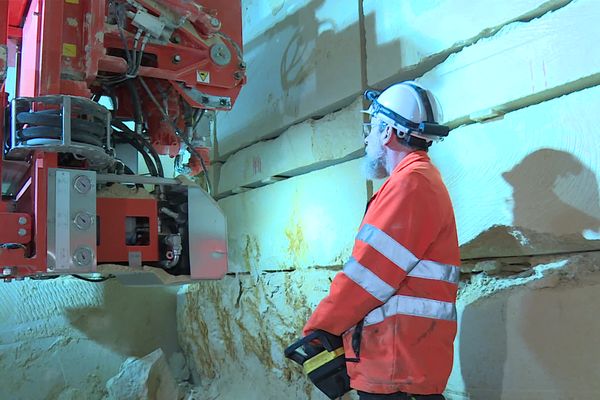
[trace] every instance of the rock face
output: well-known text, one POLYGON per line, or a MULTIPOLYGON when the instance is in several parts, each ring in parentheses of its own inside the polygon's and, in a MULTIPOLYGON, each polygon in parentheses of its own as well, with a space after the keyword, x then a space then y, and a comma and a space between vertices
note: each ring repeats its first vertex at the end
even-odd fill
POLYGON ((143 357, 159 347, 169 356, 178 350, 175 315, 176 297, 174 290, 166 287, 138 288, 126 287, 113 280, 102 283, 89 283, 69 277, 41 281, 29 280, 0 283, 0 369, 3 374, 3 383, 0 387, 0 399, 22 400, 39 399, 102 399, 106 394, 106 382, 117 373, 121 364, 129 357, 143 357))
POLYGON ((595 52, 600 12, 595 0, 528 0, 499 3, 458 0, 359 1, 358 19, 347 30, 343 20, 354 13, 355 2, 328 19, 334 0, 288 2, 243 0, 249 79, 233 112, 221 115, 217 125, 218 159, 223 162, 218 202, 228 217, 230 274, 220 281, 194 283, 178 292, 178 338, 203 398, 258 400, 324 399, 299 369, 283 358, 283 349, 298 336, 307 317, 329 290, 330 281, 349 256, 366 201, 383 182, 366 182, 357 169, 362 148, 360 102, 351 104, 367 85, 381 89, 396 81, 413 79, 432 90, 440 101, 444 121, 453 128, 449 137, 428 152, 443 176, 453 201, 463 262, 463 276, 457 308, 459 333, 455 342, 455 364, 446 395, 447 399, 597 399, 598 348, 595 305, 599 300, 600 200, 600 165, 598 156, 600 87, 600 53, 595 52), (353 59, 341 68, 344 58, 328 53, 332 40, 353 59), (288 80, 291 54, 300 80, 288 80), (361 71, 361 90, 355 90, 356 64, 361 71), (338 77, 332 82, 322 80, 333 67, 338 77), (338 90, 351 77, 353 84, 338 90), (292 40, 289 35, 297 29, 301 30, 292 40), (360 47, 360 58, 351 50, 360 47))
POLYGON ((107 400, 178 400, 178 387, 172 374, 162 349, 158 349, 148 355, 140 359, 130 357, 122 365, 117 375, 109 380, 106 386, 108 393, 107 400))

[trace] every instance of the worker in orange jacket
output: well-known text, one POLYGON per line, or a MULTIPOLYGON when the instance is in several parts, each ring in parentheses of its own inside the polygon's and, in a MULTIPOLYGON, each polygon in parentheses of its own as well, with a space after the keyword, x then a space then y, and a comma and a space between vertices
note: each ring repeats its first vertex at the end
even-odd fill
POLYGON ((403 82, 391 86, 382 92, 368 91, 364 95, 372 102, 369 111, 371 122, 365 125, 366 171, 369 179, 389 177, 371 199, 355 240, 352 256, 332 282, 329 295, 320 302, 303 329, 304 336, 318 329, 337 335, 343 335, 345 355, 352 388, 357 389, 361 400, 394 399, 444 399, 443 393, 452 368, 453 344, 457 328, 455 303, 459 274, 460 259, 454 215, 450 198, 439 172, 429 159, 427 152, 430 145, 448 134, 449 128, 436 123, 437 104, 431 93, 413 82, 403 82))

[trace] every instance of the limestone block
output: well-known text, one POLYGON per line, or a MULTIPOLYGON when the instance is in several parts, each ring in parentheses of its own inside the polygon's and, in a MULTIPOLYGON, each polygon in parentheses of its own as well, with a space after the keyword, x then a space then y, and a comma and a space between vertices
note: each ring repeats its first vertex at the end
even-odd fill
POLYGON ((597 22, 600 17, 600 9, 596 0, 579 0, 544 16, 526 23, 514 23, 505 27, 494 36, 480 41, 451 56, 444 62, 417 80, 435 93, 442 107, 445 121, 456 124, 469 120, 486 119, 502 113, 600 83, 600 56, 595 38, 600 36, 600 26, 597 22))
POLYGON ((528 400, 573 398, 591 400, 596 399, 600 389, 598 377, 598 360, 600 356, 600 336, 596 334, 600 326, 595 310, 600 298, 598 287, 600 280, 600 257, 598 252, 575 256, 545 267, 546 272, 538 271, 532 278, 516 279, 496 279, 478 275, 462 290, 457 301, 458 321, 458 333, 455 343, 454 367, 447 386, 446 397, 453 400, 466 399, 513 399, 528 400))
POLYGON ((330 281, 338 270, 324 269, 306 269, 293 271, 264 273, 253 275, 246 274, 228 275, 222 281, 202 282, 181 287, 178 297, 178 330, 180 343, 185 353, 194 377, 194 382, 203 382, 203 398, 262 400, 291 399, 322 399, 323 395, 319 395, 298 366, 283 357, 284 349, 300 337, 302 328, 316 305, 328 293, 330 281))
MULTIPOLYGON (((283 129, 312 115, 323 115, 331 111, 361 91, 360 50, 360 32, 358 22, 358 2, 351 2, 341 7, 337 0, 297 0, 292 7, 286 5, 285 18, 271 26, 268 29, 244 44, 244 58, 247 64, 248 81, 231 111, 217 115, 217 135, 219 158, 266 137, 272 137, 283 129)), ((247 2, 244 8, 244 21, 259 8, 266 6, 263 2, 247 2)), ((259 25, 271 24, 263 19, 256 19, 259 25)), ((253 29, 245 27, 245 31, 253 29)))
POLYGON ((565 252, 600 248, 600 159, 597 151, 600 140, 600 114, 596 111, 600 100, 600 85, 506 114, 503 119, 461 127, 454 130, 444 142, 432 146, 431 157, 440 170, 450 193, 454 206, 463 258, 473 258, 565 252))
POLYGON ((109 400, 140 400, 144 399, 167 400, 178 400, 178 389, 177 384, 171 373, 165 356, 160 348, 140 359, 134 358, 128 358, 121 367, 118 374, 107 382, 106 386, 109 400))
POLYGON ((101 284, 86 282, 67 277, 41 281, 27 280, 2 284, 0 292, 0 365, 6 383, 0 386, 0 399, 31 399, 54 398, 60 393, 65 399, 74 394, 79 394, 78 398, 102 398, 106 381, 115 374, 127 356, 141 356, 158 347, 163 347, 169 355, 178 347, 175 316, 176 296, 171 290, 163 288, 126 288, 112 280, 101 284))
POLYGON ((301 8, 306 5, 306 1, 299 1, 287 2, 284 0, 272 0, 268 1, 258 0, 242 0, 242 21, 243 37, 246 43, 249 43, 267 31, 274 25, 281 22, 288 16, 296 12, 301 8))
POLYGON ((79 337, 58 336, 19 340, 15 337, 0 344, 0 366, 7 381, 0 388, 0 399, 43 399, 52 398, 59 393, 67 400, 71 394, 80 393, 73 399, 90 398, 102 398, 105 388, 105 383, 118 369, 125 357, 92 340, 79 337))
POLYGON ((505 2, 490 0, 479 1, 459 0, 424 1, 418 0, 364 0, 363 5, 365 17, 365 33, 367 53, 367 72, 369 85, 374 85, 419 64, 434 55, 451 50, 455 50, 478 39, 483 34, 492 32, 503 25, 516 20, 537 16, 569 2, 565 0, 524 0, 505 2))
POLYGON ((353 160, 225 198, 218 202, 227 217, 229 242, 229 272, 292 269, 319 266, 342 265, 349 256, 367 201, 366 182, 361 176, 360 160, 353 160))
POLYGON ((186 359, 182 352, 175 352, 169 357, 168 362, 173 378, 178 382, 181 382, 189 380, 190 374, 186 359))
POLYGON ((227 193, 240 187, 247 186, 260 186, 271 179, 275 179, 280 176, 292 176, 322 167, 348 157, 355 156, 363 152, 364 145, 362 134, 362 100, 357 100, 352 105, 318 120, 310 119, 289 128, 281 135, 275 139, 267 141, 262 141, 244 149, 230 156, 222 167, 219 185, 219 193, 227 193))

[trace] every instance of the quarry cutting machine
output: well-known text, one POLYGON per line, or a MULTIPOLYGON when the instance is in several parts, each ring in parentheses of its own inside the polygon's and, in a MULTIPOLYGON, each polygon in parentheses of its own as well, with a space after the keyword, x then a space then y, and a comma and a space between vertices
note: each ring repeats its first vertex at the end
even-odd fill
POLYGON ((0 118, 2 198, 0 205, 0 270, 5 280, 26 277, 40 278, 65 274, 97 273, 105 263, 120 266, 119 271, 134 272, 149 266, 193 279, 218 279, 227 272, 227 245, 225 217, 210 194, 208 169, 215 110, 230 110, 246 78, 242 50, 240 1, 232 0, 0 0, 0 109, 4 112, 0 118), (173 162, 175 171, 196 179, 167 178, 161 158, 173 162), (8 88, 7 72, 13 73, 14 89, 8 88))

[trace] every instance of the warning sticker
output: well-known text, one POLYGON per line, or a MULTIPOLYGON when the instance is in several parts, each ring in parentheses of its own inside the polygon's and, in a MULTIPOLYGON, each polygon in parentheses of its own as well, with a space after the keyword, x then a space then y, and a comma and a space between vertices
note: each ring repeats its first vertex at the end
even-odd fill
POLYGON ((76 57, 77 53, 77 48, 75 44, 63 43, 63 56, 68 57, 76 57))
POLYGON ((210 72, 208 71, 204 71, 198 70, 197 73, 197 82, 199 83, 203 83, 207 84, 210 83, 210 72))

